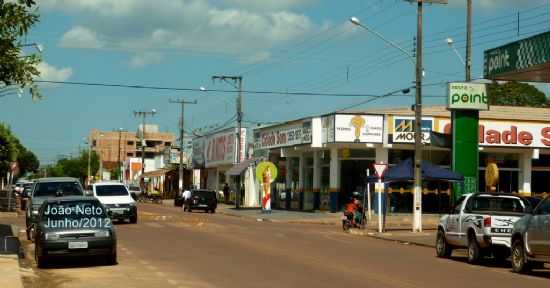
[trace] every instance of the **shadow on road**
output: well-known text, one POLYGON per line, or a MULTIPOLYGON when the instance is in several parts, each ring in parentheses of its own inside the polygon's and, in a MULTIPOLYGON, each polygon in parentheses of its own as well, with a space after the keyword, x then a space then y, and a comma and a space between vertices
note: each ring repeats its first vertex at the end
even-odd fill
POLYGON ((107 263, 108 258, 87 256, 85 257, 66 257, 52 258, 48 259, 48 265, 44 269, 60 269, 81 268, 91 268, 101 266, 114 266, 107 263))
MULTIPOLYGON (((513 273, 511 269, 511 264, 509 260, 505 261, 498 261, 493 258, 485 258, 480 260, 480 262, 476 265, 489 268, 499 268, 506 269, 512 273, 513 273)), ((550 270, 548 264, 546 269, 540 269, 534 270, 528 273, 525 273, 525 275, 543 278, 550 279, 550 270)), ((450 260, 463 263, 466 265, 472 265, 467 262, 467 256, 451 256, 450 260)))

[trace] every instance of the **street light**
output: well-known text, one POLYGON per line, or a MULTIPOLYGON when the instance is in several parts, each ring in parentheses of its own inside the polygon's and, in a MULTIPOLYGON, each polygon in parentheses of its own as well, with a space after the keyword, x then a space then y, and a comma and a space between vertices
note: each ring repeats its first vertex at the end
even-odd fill
POLYGON ((451 48, 455 53, 463 65, 466 65, 466 63, 465 61, 458 51, 454 45, 454 40, 451 38, 447 38, 446 41, 447 45, 448 43, 449 48, 451 48))
POLYGON ((387 39, 377 32, 362 24, 357 17, 352 17, 348 20, 353 24, 370 32, 391 46, 397 49, 407 56, 415 68, 415 86, 416 92, 414 110, 415 114, 414 133, 415 146, 414 157, 414 183, 413 206, 413 231, 417 232, 422 232, 422 171, 421 167, 422 163, 422 131, 421 127, 422 119, 422 99, 421 95, 422 79, 423 75, 422 58, 422 1, 418 1, 417 30, 417 45, 416 49, 417 53, 417 58, 413 57, 410 53, 395 43, 387 39))
POLYGON ((26 44, 22 44, 17 47, 33 47, 40 53, 42 53, 44 50, 44 48, 42 44, 36 43, 30 43, 26 44))

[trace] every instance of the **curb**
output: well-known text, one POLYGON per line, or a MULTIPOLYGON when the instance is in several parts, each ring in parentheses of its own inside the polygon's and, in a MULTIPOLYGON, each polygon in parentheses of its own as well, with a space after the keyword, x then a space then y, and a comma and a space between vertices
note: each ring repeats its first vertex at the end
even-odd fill
POLYGON ((366 232, 350 230, 350 234, 354 235, 370 237, 375 239, 402 244, 405 245, 412 245, 430 248, 434 248, 436 244, 427 244, 419 242, 397 239, 393 239, 386 237, 377 235, 377 233, 375 232, 366 232))

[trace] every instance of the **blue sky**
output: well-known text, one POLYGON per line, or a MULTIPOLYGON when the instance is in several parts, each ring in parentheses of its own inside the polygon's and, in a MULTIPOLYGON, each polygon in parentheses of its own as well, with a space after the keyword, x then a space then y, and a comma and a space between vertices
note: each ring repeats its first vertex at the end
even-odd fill
MULTIPOLYGON (((413 79, 413 67, 407 58, 372 35, 348 23, 349 17, 356 16, 365 24, 410 51, 416 30, 416 7, 402 0, 356 0, 334 1, 309 0, 81 0, 40 0, 41 21, 27 37, 27 42, 37 42, 44 45, 41 79, 46 80, 132 84, 189 88, 232 89, 227 84, 211 82, 211 76, 220 74, 243 75, 245 90, 303 91, 307 92, 380 94, 410 86, 413 79)), ((37 154, 43 163, 51 163, 61 154, 76 153, 91 129, 111 130, 121 128, 136 130, 139 120, 132 115, 133 110, 155 108, 159 113, 152 119, 164 131, 177 132, 178 105, 169 104, 167 100, 182 97, 199 102, 186 110, 186 128, 193 129, 223 123, 235 114, 235 94, 207 92, 186 92, 59 85, 42 86, 44 100, 33 103, 28 95, 22 98, 14 96, 0 98, 0 121, 8 123, 23 143, 37 154)), ((550 30, 550 0, 474 0, 473 78, 482 76, 483 50, 550 30), (520 36, 517 35, 517 11, 520 16, 520 36)), ((464 79, 463 65, 444 41, 448 36, 453 38, 460 53, 464 55, 465 0, 451 0, 448 5, 426 5, 424 22, 425 43, 424 66, 426 70, 425 84, 464 79)), ((244 119, 251 122, 281 121, 332 111, 366 99, 355 97, 268 95, 244 94, 244 119)), ((445 86, 438 84, 424 88, 426 104, 444 104, 445 86)), ((414 93, 407 97, 393 97, 371 102, 371 106, 407 106, 413 103, 414 93)), ((550 95, 549 84, 543 84, 538 87, 550 95)))

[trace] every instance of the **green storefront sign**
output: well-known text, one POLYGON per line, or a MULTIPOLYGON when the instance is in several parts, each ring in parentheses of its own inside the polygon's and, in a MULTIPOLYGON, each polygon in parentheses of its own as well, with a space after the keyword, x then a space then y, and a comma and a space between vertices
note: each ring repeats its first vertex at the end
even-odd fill
POLYGON ((484 51, 484 77, 487 79, 494 79, 504 74, 517 72, 523 70, 527 70, 536 66, 544 64, 550 61, 550 31, 533 36, 519 41, 513 42, 503 46, 484 51))

